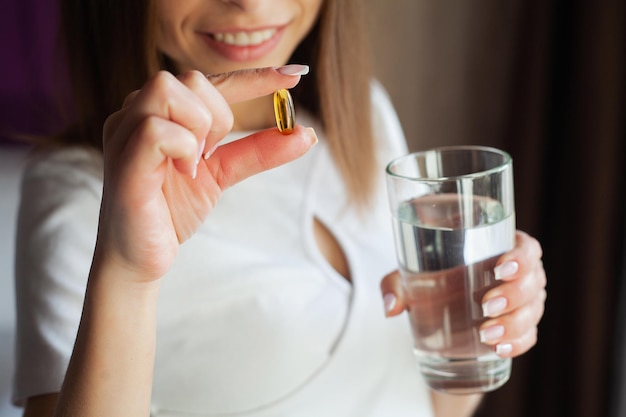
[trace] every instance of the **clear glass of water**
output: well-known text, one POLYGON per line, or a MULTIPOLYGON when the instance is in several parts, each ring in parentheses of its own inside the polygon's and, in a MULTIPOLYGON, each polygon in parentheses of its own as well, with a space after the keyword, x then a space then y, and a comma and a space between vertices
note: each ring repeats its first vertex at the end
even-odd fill
POLYGON ((486 319, 482 312, 482 296, 497 284, 493 270, 500 255, 514 247, 515 221, 512 158, 505 152, 493 148, 474 146, 440 147, 394 159, 387 167, 387 183, 395 234, 397 255, 404 288, 408 299, 408 311, 414 338, 414 349, 419 369, 429 386, 439 391, 455 394, 466 394, 492 391, 502 386, 510 377, 511 359, 499 358, 492 348, 480 342, 479 327, 486 319))

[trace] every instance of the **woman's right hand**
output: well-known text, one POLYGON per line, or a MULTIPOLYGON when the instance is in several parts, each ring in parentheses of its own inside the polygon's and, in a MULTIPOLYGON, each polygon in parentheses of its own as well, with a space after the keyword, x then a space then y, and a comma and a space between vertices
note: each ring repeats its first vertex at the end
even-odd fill
POLYGON ((279 88, 291 88, 297 84, 305 67, 288 66, 280 68, 268 68, 238 71, 208 77, 194 71, 176 77, 166 72, 157 73, 142 88, 128 96, 121 110, 109 117, 104 128, 104 149, 105 165, 104 188, 96 255, 96 259, 116 262, 123 267, 136 272, 133 279, 151 281, 159 278, 168 270, 177 253, 178 246, 196 231, 219 199, 223 190, 249 176, 293 160, 304 154, 317 140, 314 131, 298 126, 291 135, 283 135, 275 128, 262 131, 215 149, 218 143, 232 128, 233 118, 229 104, 270 94, 279 88), (201 156, 211 152, 207 160, 201 156))
POLYGON ((278 89, 294 87, 300 75, 281 74, 292 71, 293 67, 239 71, 211 77, 211 81, 196 71, 176 77, 164 72, 158 73, 140 90, 129 95, 122 109, 107 120, 104 130, 104 186, 98 234, 79 331, 60 396, 41 397, 28 402, 26 411, 49 415, 51 404, 57 402, 56 415, 149 415, 156 336, 156 316, 160 278, 170 267, 178 251, 178 246, 197 230, 216 203, 224 189, 249 176, 295 159, 305 153, 317 140, 312 130, 299 127, 290 135, 282 135, 275 127, 219 147, 206 161, 201 155, 211 151, 231 128, 233 117, 228 104, 269 94, 278 89))

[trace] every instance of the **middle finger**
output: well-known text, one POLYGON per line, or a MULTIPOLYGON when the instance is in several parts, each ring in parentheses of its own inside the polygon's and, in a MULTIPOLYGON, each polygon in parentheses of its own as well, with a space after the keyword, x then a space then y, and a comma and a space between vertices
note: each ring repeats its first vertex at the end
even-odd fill
POLYGON ((483 298, 483 310, 485 317, 495 317, 512 311, 526 304, 531 303, 536 300, 545 289, 545 272, 540 262, 531 270, 524 273, 515 279, 504 282, 487 292, 483 298))

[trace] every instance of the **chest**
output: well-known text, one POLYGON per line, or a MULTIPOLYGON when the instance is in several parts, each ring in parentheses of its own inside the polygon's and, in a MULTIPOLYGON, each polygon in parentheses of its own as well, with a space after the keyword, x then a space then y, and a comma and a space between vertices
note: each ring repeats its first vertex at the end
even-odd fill
MULTIPOLYGON (((183 245, 171 276, 164 279, 159 315, 159 345, 155 370, 155 396, 172 403, 198 401, 197 396, 172 390, 172 386, 199 385, 210 395, 201 401, 223 410, 257 407, 273 399, 283 398, 297 386, 303 386, 321 370, 330 359, 347 326, 356 288, 360 296, 379 301, 378 285, 383 275, 395 266, 391 227, 384 202, 368 216, 359 217, 350 210, 345 191, 325 149, 321 147, 302 160, 249 179, 227 191, 215 211, 199 233, 183 245), (182 363, 171 362, 172 354, 183 358, 182 363)), ((382 317, 382 306, 373 308, 382 317)))

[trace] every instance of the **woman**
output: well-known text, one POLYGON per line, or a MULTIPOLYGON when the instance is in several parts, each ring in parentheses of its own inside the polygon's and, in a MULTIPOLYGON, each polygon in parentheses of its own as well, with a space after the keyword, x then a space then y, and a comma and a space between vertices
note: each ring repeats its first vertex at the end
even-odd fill
MULTIPOLYGON (((163 0, 91 2, 68 0, 62 2, 64 32, 78 119, 51 147, 35 155, 24 177, 17 244, 18 364, 15 386, 15 402, 25 405, 25 415, 87 415, 221 416, 329 415, 470 416, 480 397, 453 397, 428 392, 415 371, 411 356, 408 323, 384 320, 384 314, 397 315, 405 308, 396 273, 389 274, 382 283, 384 297, 377 291, 381 277, 396 267, 382 175, 385 162, 406 151, 399 123, 386 96, 371 80, 365 53, 358 0, 163 0), (292 87, 300 124, 291 135, 281 135, 274 126, 270 92, 292 87)), ((484 302, 503 297, 508 301, 482 328, 487 336, 495 326, 505 326, 505 334, 486 340, 504 356, 517 356, 535 344, 536 325, 543 312, 545 279, 538 242, 520 232, 516 248, 502 257, 498 268, 506 283, 486 295, 484 302)))

